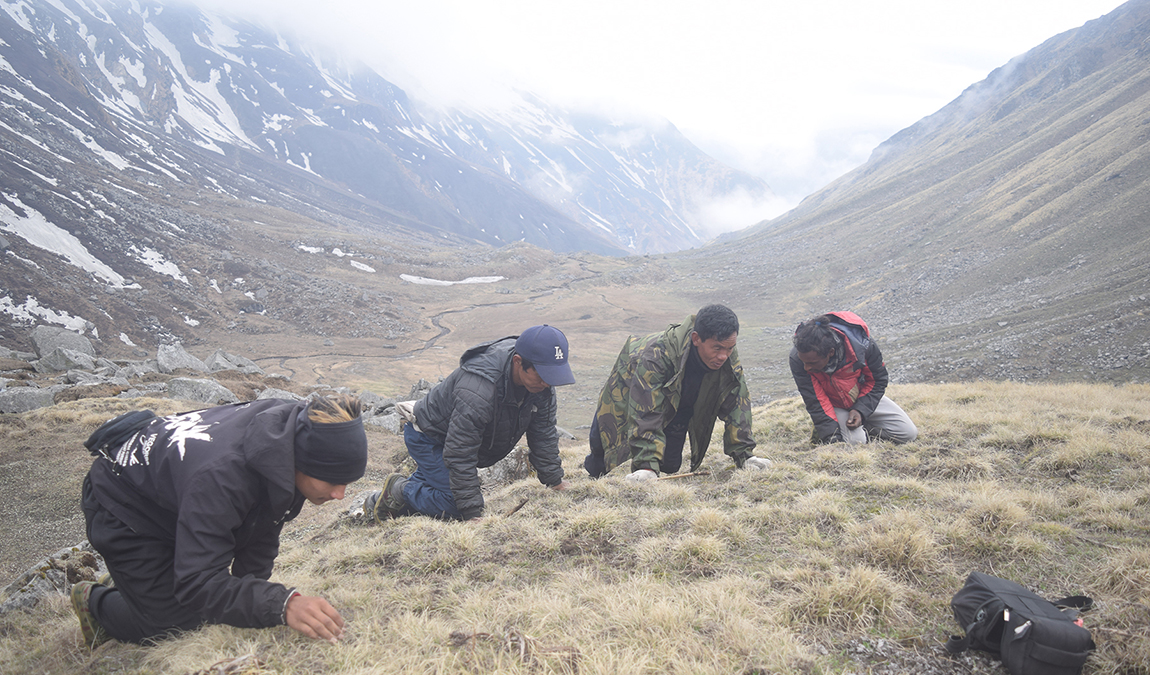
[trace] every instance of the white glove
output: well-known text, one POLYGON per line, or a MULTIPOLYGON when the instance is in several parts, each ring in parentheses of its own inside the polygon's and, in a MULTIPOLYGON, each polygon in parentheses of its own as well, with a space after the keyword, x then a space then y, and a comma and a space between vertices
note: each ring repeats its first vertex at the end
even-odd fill
POLYGON ((656 472, 648 469, 640 469, 626 476, 624 480, 635 482, 639 482, 653 480, 657 478, 656 472))
POLYGON ((744 468, 748 469, 763 470, 771 465, 771 461, 767 459, 754 456, 751 456, 746 459, 744 463, 744 468))

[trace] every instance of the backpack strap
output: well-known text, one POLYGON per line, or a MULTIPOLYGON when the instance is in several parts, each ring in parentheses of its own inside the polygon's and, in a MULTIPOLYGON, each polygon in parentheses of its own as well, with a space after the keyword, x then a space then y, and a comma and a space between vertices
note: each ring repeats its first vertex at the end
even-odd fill
POLYGON ((832 322, 827 325, 834 328, 843 334, 845 340, 849 341, 856 360, 856 367, 860 370, 866 366, 866 352, 870 345, 871 341, 869 337, 865 334, 861 327, 846 323, 832 322))
MULTIPOLYGON (((992 620, 991 613, 987 611, 990 606, 1001 600, 996 596, 992 596, 983 602, 974 613, 974 619, 965 628, 963 637, 951 635, 945 645, 949 653, 956 654, 967 650, 970 646, 974 629, 981 623, 986 623, 992 620)), ((993 612, 1000 615, 1001 610, 993 612)))
POLYGON ((1068 596, 1052 603, 1067 615, 1071 620, 1077 618, 1078 614, 1093 609, 1093 598, 1086 596, 1076 595, 1078 596, 1068 596))
POLYGON ((1086 596, 1077 595, 1075 596, 1069 596, 1052 602, 1060 608, 1072 608, 1081 611, 1088 611, 1093 609, 1093 598, 1086 596))
POLYGON ((967 650, 970 645, 970 634, 972 630, 978 623, 974 622, 965 628, 965 636, 961 636, 951 635, 945 644, 947 651, 952 654, 957 654, 967 650))

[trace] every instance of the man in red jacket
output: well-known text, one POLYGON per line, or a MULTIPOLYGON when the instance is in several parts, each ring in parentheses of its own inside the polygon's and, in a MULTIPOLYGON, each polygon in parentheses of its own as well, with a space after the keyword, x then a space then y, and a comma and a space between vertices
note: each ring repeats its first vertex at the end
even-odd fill
POLYGON ((869 329, 864 321, 853 312, 841 311, 820 316, 799 324, 794 335, 789 361, 792 374, 814 424, 816 438, 823 443, 845 442, 866 443, 869 437, 903 444, 917 438, 917 428, 906 413, 895 403, 884 395, 888 382, 888 376, 879 346, 870 338, 869 329))

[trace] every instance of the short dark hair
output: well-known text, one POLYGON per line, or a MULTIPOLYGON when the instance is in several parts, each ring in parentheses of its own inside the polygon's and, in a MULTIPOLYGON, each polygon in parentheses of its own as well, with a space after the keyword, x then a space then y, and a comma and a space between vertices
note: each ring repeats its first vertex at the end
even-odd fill
POLYGON ((512 355, 517 356, 521 359, 521 368, 524 370, 529 370, 534 368, 534 364, 526 358, 516 352, 512 355))
POLYGON ((829 326, 836 318, 830 315, 822 315, 798 324, 793 339, 794 348, 800 353, 815 352, 821 356, 826 355, 834 350, 837 342, 829 326))
POLYGON ((712 304, 704 307, 697 312, 694 327, 694 331, 702 341, 712 338, 724 340, 739 332, 739 322, 735 313, 725 306, 718 304, 712 304))

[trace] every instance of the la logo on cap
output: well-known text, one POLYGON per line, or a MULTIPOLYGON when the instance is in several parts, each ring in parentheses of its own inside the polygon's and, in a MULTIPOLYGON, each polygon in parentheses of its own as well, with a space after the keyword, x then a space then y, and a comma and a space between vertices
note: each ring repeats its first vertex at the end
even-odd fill
POLYGON ((575 383, 575 379, 567 360, 568 342, 561 330, 545 324, 530 327, 517 337, 515 347, 516 353, 533 365, 544 382, 551 386, 557 386, 575 383))

